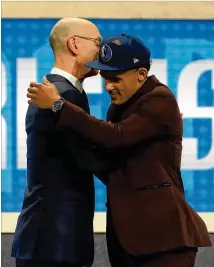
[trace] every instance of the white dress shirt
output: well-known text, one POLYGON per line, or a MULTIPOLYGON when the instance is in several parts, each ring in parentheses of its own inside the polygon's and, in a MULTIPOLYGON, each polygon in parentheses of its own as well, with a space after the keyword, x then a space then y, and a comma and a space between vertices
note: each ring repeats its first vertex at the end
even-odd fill
POLYGON ((83 92, 83 88, 81 83, 76 77, 69 73, 65 71, 58 68, 54 68, 51 70, 51 74, 57 74, 65 78, 73 84, 73 86, 75 86, 80 92, 81 93, 83 92))

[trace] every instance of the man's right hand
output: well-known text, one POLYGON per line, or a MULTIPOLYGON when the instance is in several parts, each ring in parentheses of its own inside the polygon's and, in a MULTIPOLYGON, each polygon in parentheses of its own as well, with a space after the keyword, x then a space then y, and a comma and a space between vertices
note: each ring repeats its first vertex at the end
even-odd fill
POLYGON ((60 97, 60 96, 55 85, 49 82, 45 76, 43 79, 44 80, 44 84, 39 83, 35 82, 31 82, 30 85, 30 87, 26 90, 28 91, 27 96, 27 97, 31 99, 29 100, 28 101, 29 104, 33 104, 43 109, 51 109, 54 102, 55 101, 61 98, 60 97))

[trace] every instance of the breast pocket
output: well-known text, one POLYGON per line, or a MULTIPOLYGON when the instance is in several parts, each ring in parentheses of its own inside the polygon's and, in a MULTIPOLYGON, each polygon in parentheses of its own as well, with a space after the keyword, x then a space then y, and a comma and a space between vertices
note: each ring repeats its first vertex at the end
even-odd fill
POLYGON ((172 186, 172 184, 168 182, 161 182, 163 183, 159 183, 150 185, 143 186, 136 188, 136 191, 151 190, 158 189, 164 187, 168 187, 172 186))

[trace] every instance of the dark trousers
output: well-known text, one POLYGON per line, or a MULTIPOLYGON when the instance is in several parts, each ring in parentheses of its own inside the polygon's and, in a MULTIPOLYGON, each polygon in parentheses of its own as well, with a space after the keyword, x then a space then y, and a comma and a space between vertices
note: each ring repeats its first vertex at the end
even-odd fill
POLYGON ((108 206, 107 219, 107 231, 106 235, 109 260, 112 267, 193 267, 195 263, 196 254, 197 252, 197 248, 190 248, 184 247, 171 251, 161 253, 157 253, 150 255, 144 255, 136 257, 126 252, 120 244, 115 232, 112 220, 110 211, 108 206))
POLYGON ((180 248, 176 250, 152 255, 145 257, 146 256, 140 257, 135 259, 135 264, 132 266, 141 267, 193 267, 195 263, 195 261, 197 250, 196 248, 191 248, 183 247, 185 248, 180 248))
POLYGON ((63 262, 49 261, 31 260, 28 260, 16 259, 16 267, 82 267, 82 265, 78 265, 67 262, 63 262))

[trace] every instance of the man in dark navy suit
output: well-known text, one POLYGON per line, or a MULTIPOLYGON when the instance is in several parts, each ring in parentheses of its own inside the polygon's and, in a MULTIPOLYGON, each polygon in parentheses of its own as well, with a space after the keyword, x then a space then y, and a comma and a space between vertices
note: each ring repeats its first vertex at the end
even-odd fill
MULTIPOLYGON (((55 129, 55 117, 54 112, 56 107, 51 110, 43 110, 36 106, 30 105, 27 112, 26 121, 27 143, 27 183, 22 210, 17 223, 12 250, 12 257, 16 258, 16 267, 73 267, 92 266, 94 255, 93 227, 94 205, 94 189, 93 172, 102 169, 102 163, 96 160, 93 151, 93 144, 79 134, 65 129, 59 130, 55 129)), ((85 112, 89 113, 89 106, 87 97, 81 84, 85 77, 96 75, 98 71, 92 70, 84 65, 84 63, 97 57, 101 39, 99 31, 94 24, 86 20, 81 19, 63 18, 53 28, 50 35, 50 44, 53 50, 55 59, 54 67, 47 77, 59 90, 59 94, 65 99, 81 107, 85 112)))

